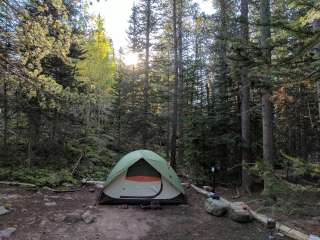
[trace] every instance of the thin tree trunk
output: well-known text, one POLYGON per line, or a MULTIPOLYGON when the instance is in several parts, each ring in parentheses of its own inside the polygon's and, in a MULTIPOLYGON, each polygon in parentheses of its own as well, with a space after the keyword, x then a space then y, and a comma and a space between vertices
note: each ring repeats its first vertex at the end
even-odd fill
POLYGON ((221 67, 221 74, 220 81, 218 84, 219 94, 218 92, 219 98, 219 100, 220 104, 224 102, 225 102, 226 95, 227 77, 227 67, 228 69, 227 62, 227 29, 226 31, 227 25, 227 9, 225 0, 219 0, 220 9, 221 15, 219 43, 220 43, 219 50, 219 55, 221 67))
POLYGON ((175 79, 174 86, 173 105, 173 109, 172 126, 171 147, 171 165, 175 170, 176 166, 176 157, 177 135, 177 128, 178 108, 179 90, 178 85, 180 81, 179 82, 178 57, 178 46, 177 25, 177 0, 173 0, 173 29, 174 51, 174 57, 175 79))
POLYGON ((145 53, 145 71, 144 92, 144 125, 142 137, 143 137, 143 148, 146 148, 147 144, 148 130, 149 130, 148 125, 149 101, 149 79, 150 67, 149 63, 150 51, 150 43, 151 13, 151 0, 147 0, 146 15, 146 20, 147 18, 146 25, 146 32, 145 53))
POLYGON ((179 0, 179 4, 178 25, 178 50, 179 54, 178 58, 179 80, 179 105, 178 109, 179 113, 178 120, 178 131, 179 135, 178 154, 178 161, 180 164, 183 160, 184 156, 184 115, 183 111, 184 103, 184 91, 183 70, 183 32, 182 28, 183 6, 183 0, 179 0))
MULTIPOLYGON (((4 73, 3 84, 3 111, 4 109, 3 116, 4 125, 3 142, 3 149, 4 157, 6 160, 8 153, 8 142, 7 144, 8 138, 8 98, 7 94, 8 88, 8 82, 9 66, 7 62, 6 64, 6 68, 4 73)), ((6 46, 5 58, 8 58, 8 50, 7 46, 9 45, 9 40, 7 37, 5 42, 6 46)), ((5 30, 8 34, 8 26, 6 23, 5 30)), ((6 11, 7 9, 7 4, 6 6, 6 11)))
POLYGON ((272 94, 271 85, 270 67, 271 63, 271 49, 270 47, 271 31, 270 27, 271 23, 270 0, 261 0, 260 12, 261 22, 261 45, 263 53, 264 60, 264 64, 266 68, 262 92, 262 114, 263 136, 263 157, 266 168, 267 166, 267 171, 264 178, 264 190, 266 194, 270 194, 271 180, 270 178, 273 171, 274 151, 273 128, 273 105, 270 99, 272 94))
MULTIPOLYGON (((318 108, 319 120, 320 118, 320 81, 319 79, 316 83, 317 93, 318 108)), ((313 25, 313 30, 315 31, 319 31, 320 29, 320 19, 315 19, 313 22, 312 27, 313 25)), ((314 49, 315 54, 318 58, 320 55, 320 44, 317 44, 314 49)))
MULTIPOLYGON (((249 112, 250 106, 250 83, 248 79, 248 69, 246 65, 246 62, 242 62, 240 71, 241 77, 241 86, 240 90, 241 98, 241 129, 242 151, 242 185, 244 190, 251 194, 250 187, 250 181, 248 169, 248 164, 250 161, 250 116, 249 112)), ((243 55, 246 55, 247 51, 246 49, 249 41, 248 11, 248 0, 241 0, 241 37, 243 49, 243 55)))
POLYGON ((6 71, 3 81, 3 110, 4 108, 3 115, 4 126, 3 141, 3 150, 4 156, 6 159, 8 151, 8 146, 7 142, 8 138, 8 106, 7 89, 7 75, 8 73, 6 71))
MULTIPOLYGON (((167 69, 167 78, 168 90, 167 106, 168 117, 167 126, 167 136, 166 153, 166 159, 169 159, 170 153, 170 119, 170 89, 171 91, 170 82, 170 64, 169 65, 168 63, 167 69)), ((167 61, 170 63, 170 52, 168 50, 168 57, 167 61)))

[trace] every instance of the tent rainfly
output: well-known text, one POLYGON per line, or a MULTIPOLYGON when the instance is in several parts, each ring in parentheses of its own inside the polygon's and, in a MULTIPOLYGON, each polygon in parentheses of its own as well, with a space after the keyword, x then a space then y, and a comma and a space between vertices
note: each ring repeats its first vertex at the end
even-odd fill
POLYGON ((105 186, 100 195, 99 199, 99 203, 104 204, 122 204, 126 203, 130 204, 145 203, 149 203, 153 201, 157 201, 162 204, 176 204, 185 202, 184 190, 177 175, 167 161, 154 152, 147 150, 138 150, 127 154, 123 157, 119 161, 112 170, 106 181, 105 186))

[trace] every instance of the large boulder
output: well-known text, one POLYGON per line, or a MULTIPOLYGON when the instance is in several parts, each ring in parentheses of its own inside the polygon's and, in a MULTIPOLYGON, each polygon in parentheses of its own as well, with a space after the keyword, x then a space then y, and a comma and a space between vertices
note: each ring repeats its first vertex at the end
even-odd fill
POLYGON ((248 209, 246 204, 242 202, 233 202, 235 203, 231 203, 229 207, 230 211, 230 218, 235 221, 237 222, 244 223, 251 222, 253 219, 248 209))
POLYGON ((228 209, 228 204, 227 204, 221 200, 211 199, 213 198, 208 198, 205 203, 205 208, 208 213, 218 217, 221 216, 225 215, 228 209))

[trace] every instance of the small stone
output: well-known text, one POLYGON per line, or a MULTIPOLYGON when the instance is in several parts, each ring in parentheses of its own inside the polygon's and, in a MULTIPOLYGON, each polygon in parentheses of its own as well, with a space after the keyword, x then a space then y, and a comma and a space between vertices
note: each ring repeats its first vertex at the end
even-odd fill
POLYGON ((88 224, 93 223, 95 220, 95 215, 94 217, 90 211, 86 211, 83 215, 82 213, 82 217, 81 215, 83 221, 88 224))
POLYGON ((20 210, 23 212, 21 213, 27 213, 27 211, 29 210, 25 209, 20 210))
POLYGON ((29 217, 25 219, 25 223, 31 225, 35 223, 36 222, 36 218, 34 217, 29 217))
POLYGON ((68 224, 72 224, 80 222, 82 220, 81 213, 79 211, 75 211, 75 212, 67 214, 65 217, 65 219, 63 221, 68 224))
POLYGON ((47 220, 43 219, 43 221, 42 219, 39 225, 42 227, 43 227, 47 224, 47 220))
POLYGON ((54 214, 53 219, 54 222, 61 222, 65 221, 66 216, 62 215, 64 214, 58 213, 56 214, 54 214))
POLYGON ((3 215, 4 215, 10 212, 10 211, 3 206, 0 206, 0 216, 3 215))
POLYGON ((230 215, 231 219, 237 222, 244 223, 251 222, 253 219, 247 208, 246 204, 242 202, 235 202, 230 205, 230 215))
POLYGON ((3 230, 0 231, 0 239, 5 238, 9 238, 16 230, 16 228, 12 227, 8 227, 10 228, 7 228, 3 230))
POLYGON ((315 216, 317 217, 312 217, 312 220, 319 222, 320 222, 320 216, 315 216))
POLYGON ((63 197, 63 199, 68 200, 75 200, 70 196, 67 196, 63 197))
POLYGON ((94 185, 96 186, 95 187, 98 189, 103 189, 104 188, 104 184, 98 183, 94 185))
POLYGON ((48 207, 52 206, 56 206, 57 205, 56 202, 45 202, 45 206, 50 206, 48 207))
POLYGON ((205 203, 205 208, 208 213, 213 215, 216 216, 222 216, 226 214, 228 207, 228 205, 224 202, 221 200, 219 200, 208 198, 205 203))

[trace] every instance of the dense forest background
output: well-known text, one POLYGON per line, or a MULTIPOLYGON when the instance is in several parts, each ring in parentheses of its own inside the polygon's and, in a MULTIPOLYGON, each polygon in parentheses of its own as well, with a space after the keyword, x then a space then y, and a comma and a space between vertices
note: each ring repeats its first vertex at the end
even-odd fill
POLYGON ((278 191, 281 179, 314 183, 319 179, 320 135, 320 2, 316 0, 253 0, 213 0, 214 14, 208 15, 200 11, 199 6, 191 0, 137 0, 133 7, 128 31, 129 49, 114 51, 111 39, 106 34, 103 19, 99 16, 89 16, 87 7, 95 2, 72 0, 1 0, 0 5, 0 118, 1 149, 0 154, 0 178, 31 182, 43 185, 58 185, 64 182, 75 182, 77 178, 103 179, 120 156, 129 151, 141 148, 154 150, 170 160, 172 166, 181 174, 200 184, 211 184, 211 167, 215 166, 218 183, 231 186, 243 186, 244 191, 251 192, 253 185, 264 183, 265 193, 272 194, 278 191), (138 57, 138 62, 126 64, 127 53, 138 57))

